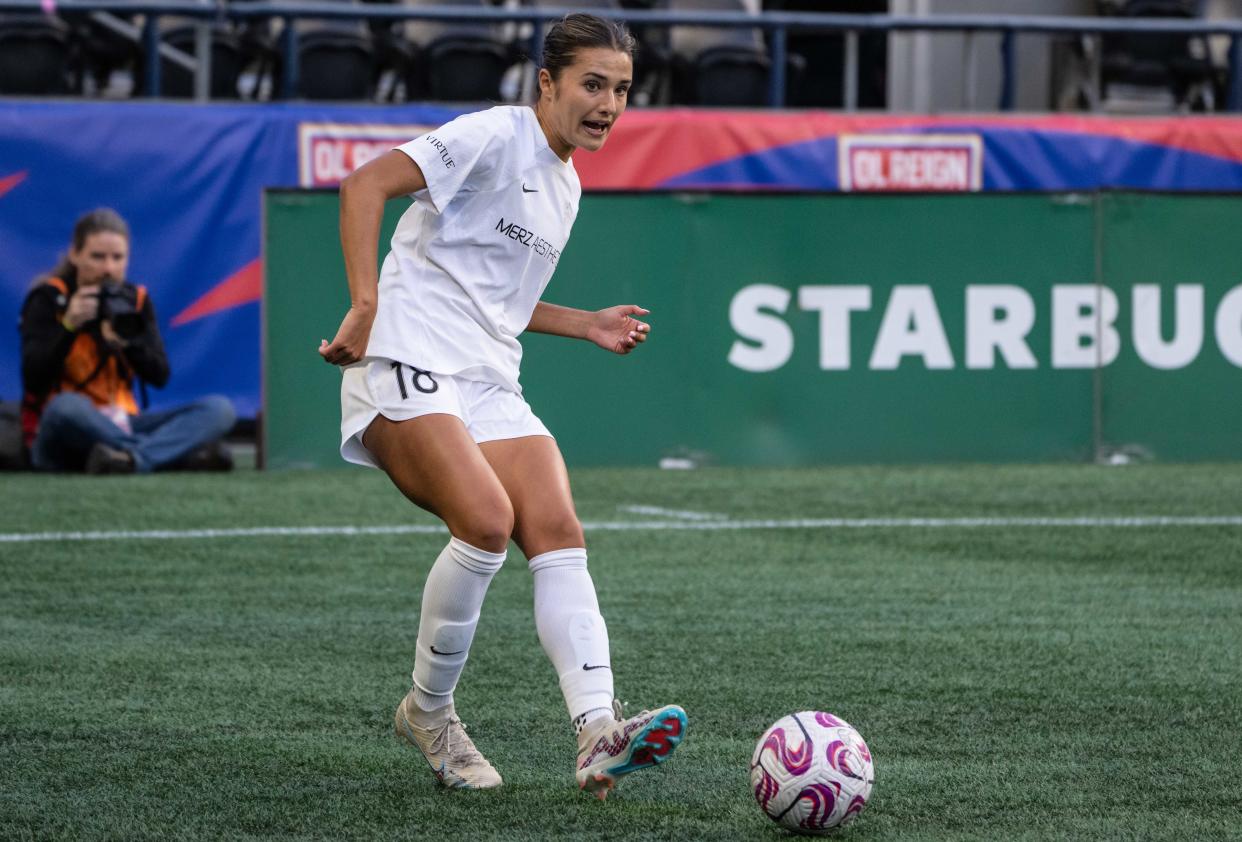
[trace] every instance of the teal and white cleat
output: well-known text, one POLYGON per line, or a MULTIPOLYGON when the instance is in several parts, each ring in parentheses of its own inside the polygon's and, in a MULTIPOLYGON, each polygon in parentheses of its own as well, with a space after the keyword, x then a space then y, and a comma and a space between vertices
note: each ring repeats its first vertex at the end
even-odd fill
POLYGON ((580 788, 595 795, 601 800, 605 799, 619 777, 665 762, 684 738, 688 723, 684 710, 677 705, 669 705, 653 711, 645 711, 627 719, 622 718, 621 703, 614 701, 614 718, 605 717, 588 724, 580 734, 576 779, 580 788))
POLYGON ((500 787, 502 783, 502 777, 477 749, 451 705, 430 713, 418 710, 411 693, 398 705, 395 715, 395 728, 397 736, 419 749, 439 781, 448 788, 481 789, 500 787))

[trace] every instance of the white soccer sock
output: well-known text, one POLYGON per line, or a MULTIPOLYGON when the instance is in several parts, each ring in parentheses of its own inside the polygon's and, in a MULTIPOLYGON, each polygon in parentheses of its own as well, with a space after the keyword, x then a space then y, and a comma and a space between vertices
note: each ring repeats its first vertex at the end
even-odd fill
POLYGON ((433 711, 451 703, 453 692, 466 661, 486 592, 491 580, 506 559, 506 552, 491 553, 472 546, 454 537, 440 554, 429 573, 422 595, 420 622, 412 677, 415 702, 423 711, 433 711))
POLYGON ((587 568, 587 556, 584 547, 550 551, 530 559, 529 566, 534 578, 534 598, 536 626, 540 642, 557 672, 569 714, 576 728, 599 717, 610 715, 613 696, 613 686, 607 629, 600 612, 594 585, 587 568))

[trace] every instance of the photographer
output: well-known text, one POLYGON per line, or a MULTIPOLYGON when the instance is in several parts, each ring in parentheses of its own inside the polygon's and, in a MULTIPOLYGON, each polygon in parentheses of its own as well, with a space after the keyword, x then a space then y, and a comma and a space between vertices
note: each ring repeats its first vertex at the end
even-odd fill
POLYGON ((116 212, 102 207, 77 220, 68 254, 51 273, 36 280, 23 305, 21 319, 23 397, 22 424, 32 466, 38 470, 101 473, 145 472, 163 468, 228 469, 232 462, 219 440, 234 424, 234 411, 227 399, 213 395, 175 409, 140 413, 132 388, 134 381, 162 388, 169 378, 169 367, 153 308, 145 288, 125 281, 130 241, 128 225, 116 212))

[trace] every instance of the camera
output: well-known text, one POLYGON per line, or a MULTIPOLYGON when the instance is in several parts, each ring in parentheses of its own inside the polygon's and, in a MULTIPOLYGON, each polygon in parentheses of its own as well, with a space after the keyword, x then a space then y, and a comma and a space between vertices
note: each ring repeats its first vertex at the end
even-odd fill
POLYGON ((135 338, 145 330, 145 323, 137 301, 137 292, 131 287, 127 287, 122 283, 105 283, 100 286, 98 298, 99 305, 98 320, 110 322, 115 333, 121 338, 127 340, 135 338))

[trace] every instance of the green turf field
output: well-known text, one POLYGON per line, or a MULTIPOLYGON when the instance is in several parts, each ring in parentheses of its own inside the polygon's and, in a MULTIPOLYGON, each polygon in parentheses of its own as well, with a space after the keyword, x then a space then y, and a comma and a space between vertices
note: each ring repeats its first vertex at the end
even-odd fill
POLYGON ((573 743, 555 679, 533 632, 530 577, 517 550, 495 580, 457 699, 462 719, 507 781, 499 792, 441 792, 418 755, 391 736, 392 711, 408 685, 420 585, 445 536, 438 534, 247 534, 181 538, 185 530, 433 524, 371 471, 104 478, 1 476, 0 555, 0 837, 22 839, 318 838, 325 839, 791 839, 759 813, 748 787, 748 760, 757 736, 780 715, 812 707, 836 712, 863 732, 875 756, 877 781, 871 802, 846 839, 1242 839, 1242 465, 699 471, 579 470, 573 480, 613 648, 619 695, 632 709, 676 701, 690 714, 689 736, 668 766, 627 778, 605 804, 586 798, 572 786, 573 743), (1090 518, 1096 517, 1236 518, 1140 524, 856 524, 858 518, 1090 518), (46 540, 44 532, 162 530, 161 536, 46 540), (780 520, 842 518, 802 528, 780 520), (692 517, 629 507, 655 507, 718 517, 692 517), (762 528, 725 528, 767 518, 762 528))

